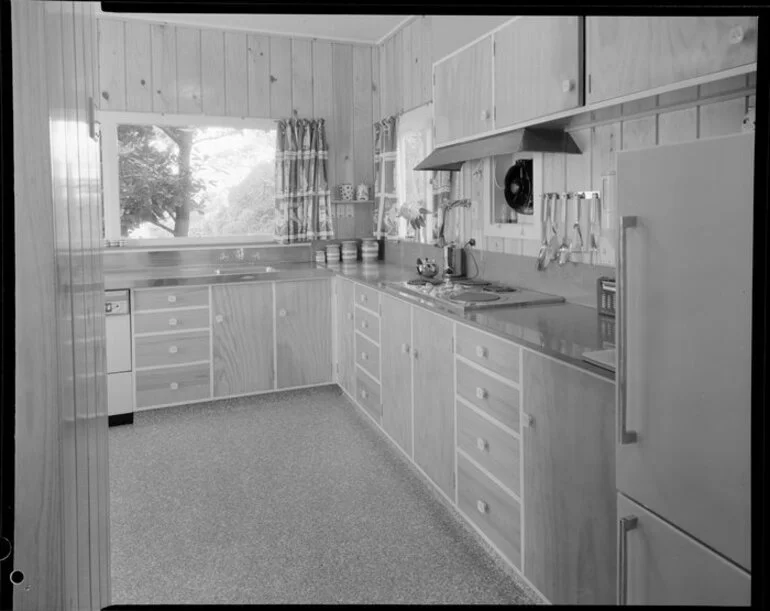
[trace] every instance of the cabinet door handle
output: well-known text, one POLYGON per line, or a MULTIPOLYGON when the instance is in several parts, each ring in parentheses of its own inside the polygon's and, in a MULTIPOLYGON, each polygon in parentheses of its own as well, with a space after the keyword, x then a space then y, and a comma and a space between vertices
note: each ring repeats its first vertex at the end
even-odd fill
POLYGON ((735 45, 741 43, 744 39, 744 28, 739 25, 733 27, 730 31, 729 36, 729 40, 731 45, 735 45))
POLYGON ((525 428, 530 428, 534 426, 534 417, 529 414, 522 412, 521 419, 522 426, 527 427, 525 428))
POLYGON ((171 382, 169 386, 170 389, 173 390, 177 390, 178 388, 178 383, 176 382, 171 382))
POLYGON ((361 326, 363 329, 367 329, 369 326, 368 322, 365 320, 361 322, 361 326))
POLYGON ((637 528, 639 519, 635 516, 627 516, 619 520, 618 527, 618 544, 619 548, 618 563, 618 605, 627 605, 627 539, 626 535, 629 531, 637 528))
POLYGON ((168 324, 172 327, 177 326, 178 322, 177 319, 172 317, 172 318, 169 319, 168 324))
POLYGON ((171 354, 176 354, 178 351, 178 347, 174 345, 173 345, 169 347, 168 352, 171 354))
POLYGON ((365 294, 364 296, 363 293, 360 297, 360 301, 363 303, 365 303, 367 302, 367 298, 365 294))
POLYGON ((416 349, 412 349, 412 353, 413 357, 415 360, 418 359, 418 350, 416 349))
POLYGON ((489 111, 487 110, 482 110, 481 113, 481 120, 487 120, 489 117, 489 111))
POLYGON ((477 346, 476 349, 476 353, 477 357, 482 358, 486 358, 486 349, 482 346, 477 346))
POLYGON ((353 318, 353 314, 349 312, 346 315, 346 317, 348 320, 352 320, 353 318))
POLYGON ((279 317, 286 317, 287 315, 287 310, 285 309, 280 309, 278 313, 279 315, 279 317))
POLYGON ((488 448, 488 442, 484 439, 480 437, 478 438, 477 439, 477 446, 480 451, 486 451, 488 448))
POLYGON ((215 319, 217 323, 222 323, 224 318, 223 315, 219 314, 220 315, 216 315, 215 319))
POLYGON ((476 397, 480 399, 485 399, 487 396, 487 392, 484 388, 480 387, 476 387, 476 397))
POLYGON ((368 394, 366 390, 362 389, 361 393, 361 397, 365 399, 368 397, 368 394))
POLYGON ((169 295, 167 299, 169 303, 175 303, 177 298, 176 297, 175 295, 169 295))
POLYGON ((574 82, 570 79, 566 79, 562 81, 562 91, 565 93, 569 93, 574 87, 574 82))
POLYGON ((626 270, 627 265, 626 244, 626 229, 637 227, 637 216, 622 216, 619 220, 618 245, 617 280, 616 292, 618 309, 616 313, 617 353, 616 392, 618 439, 619 444, 624 445, 636 443, 637 439, 637 432, 626 430, 626 386, 627 382, 626 361, 626 335, 627 325, 626 321, 627 301, 626 270))
POLYGON ((484 514, 488 512, 489 508, 488 504, 485 501, 481 500, 477 500, 477 509, 480 513, 484 514))
POLYGON ((362 352, 361 355, 361 359, 365 361, 368 360, 368 356, 366 352, 362 352))
POLYGON ((402 343, 401 349, 404 354, 408 354, 409 352, 409 345, 405 343, 403 345, 402 343))

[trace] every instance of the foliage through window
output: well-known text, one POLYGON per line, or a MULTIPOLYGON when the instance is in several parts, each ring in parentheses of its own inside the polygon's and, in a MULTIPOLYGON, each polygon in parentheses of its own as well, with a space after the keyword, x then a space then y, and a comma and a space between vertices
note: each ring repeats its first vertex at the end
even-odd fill
MULTIPOLYGON (((263 236, 272 239, 275 210, 275 129, 266 129, 204 125, 179 125, 126 123, 115 124, 117 155, 117 198, 105 196, 105 206, 119 204, 119 230, 121 238, 136 239, 171 238, 207 238, 239 236, 263 236)), ((106 237, 116 237, 118 221, 115 211, 110 216, 105 209, 105 218, 112 216, 112 227, 108 227, 106 237)))

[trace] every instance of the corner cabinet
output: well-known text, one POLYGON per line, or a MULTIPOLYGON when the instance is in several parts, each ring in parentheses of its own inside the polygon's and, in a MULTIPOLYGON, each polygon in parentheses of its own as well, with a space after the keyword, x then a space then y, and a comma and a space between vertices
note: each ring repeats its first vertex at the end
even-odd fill
POLYGON ((494 80, 495 128, 501 128, 535 118, 578 107, 583 103, 583 83, 582 64, 583 42, 583 17, 541 16, 520 17, 494 33, 494 80))
POLYGON ((434 65, 434 104, 435 146, 440 146, 445 143, 490 131, 494 129, 492 85, 492 36, 490 35, 434 65))
POLYGON ((587 88, 586 103, 591 104, 711 74, 752 63, 757 61, 757 17, 626 17, 602 16, 586 18, 586 54, 587 88))
POLYGON ((354 283, 340 277, 334 278, 336 299, 335 303, 336 319, 337 324, 336 331, 336 378, 339 385, 351 395, 355 396, 355 381, 354 312, 354 283))

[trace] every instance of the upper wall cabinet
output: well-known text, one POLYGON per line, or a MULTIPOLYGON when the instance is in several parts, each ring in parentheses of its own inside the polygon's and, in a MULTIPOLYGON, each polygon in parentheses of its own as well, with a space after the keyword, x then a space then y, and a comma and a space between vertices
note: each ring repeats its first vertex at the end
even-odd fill
POLYGON ((434 102, 435 144, 439 146, 448 142, 493 130, 492 61, 492 36, 490 35, 471 46, 447 58, 434 66, 434 102))
POLYGON ((594 103, 718 72, 757 61, 757 17, 586 17, 587 85, 587 104, 594 103))
POLYGON ((583 17, 530 16, 521 17, 494 33, 495 87, 495 127, 499 128, 535 118, 574 108, 582 104, 582 45, 583 17))

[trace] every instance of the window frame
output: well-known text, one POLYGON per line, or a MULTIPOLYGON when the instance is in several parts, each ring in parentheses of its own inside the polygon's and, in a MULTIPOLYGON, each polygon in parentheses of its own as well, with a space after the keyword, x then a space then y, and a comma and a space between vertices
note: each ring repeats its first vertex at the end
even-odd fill
POLYGON ((121 237, 120 224, 119 174, 117 126, 121 124, 185 126, 206 127, 230 127, 252 129, 273 130, 277 129, 277 120, 271 119, 248 117, 230 117, 209 115, 156 113, 100 110, 96 112, 96 120, 99 124, 102 167, 102 188, 104 227, 104 240, 121 240, 130 246, 142 247, 169 246, 195 246, 250 243, 275 244, 275 238, 261 235, 149 238, 139 239, 121 237))

